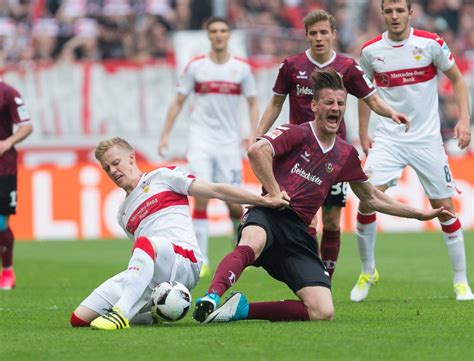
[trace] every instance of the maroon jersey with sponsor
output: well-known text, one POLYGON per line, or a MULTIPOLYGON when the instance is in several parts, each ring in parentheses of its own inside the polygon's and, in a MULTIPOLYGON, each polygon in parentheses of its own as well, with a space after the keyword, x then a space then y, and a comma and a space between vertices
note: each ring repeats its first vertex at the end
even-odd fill
POLYGON ((274 151, 273 164, 274 175, 282 190, 286 191, 291 198, 290 205, 303 221, 309 224, 317 211, 323 203, 332 185, 344 181, 367 181, 367 177, 362 169, 358 153, 354 147, 337 136, 334 144, 330 149, 322 150, 313 128, 313 121, 299 125, 283 125, 262 136, 272 145, 274 151))
MULTIPOLYGON (((22 124, 29 121, 30 119, 22 99, 20 93, 6 83, 0 82, 0 141, 5 140, 13 134, 13 126, 22 124)), ((13 147, 0 156, 0 175, 12 175, 17 173, 17 153, 14 147, 13 147)))
MULTIPOLYGON (((307 51, 287 57, 280 66, 279 72, 273 90, 274 94, 285 95, 289 94, 290 108, 290 124, 300 124, 314 120, 314 115, 310 106, 313 95, 312 86, 310 78, 311 73, 315 68, 322 69, 330 67, 334 68, 342 77, 347 92, 360 99, 368 96, 375 92, 374 86, 354 59, 338 54, 334 53, 330 60, 324 64, 320 64, 311 57, 309 49, 307 51)), ((338 131, 338 135, 346 140, 346 128, 343 120, 338 131)))

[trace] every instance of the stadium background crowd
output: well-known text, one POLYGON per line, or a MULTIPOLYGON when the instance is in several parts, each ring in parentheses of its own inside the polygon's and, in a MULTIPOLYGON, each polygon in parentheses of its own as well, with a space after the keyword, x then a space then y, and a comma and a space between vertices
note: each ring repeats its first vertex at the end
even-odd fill
MULTIPOLYGON (((229 1, 193 0, 0 0, 0 65, 3 69, 34 66, 56 62, 132 60, 139 62, 161 62, 175 63, 171 35, 174 31, 202 29, 203 23, 213 12, 213 5, 220 4, 235 29, 244 29, 247 33, 248 58, 254 66, 271 66, 277 64, 286 56, 306 49, 302 19, 307 12, 321 7, 336 15, 338 24, 337 50, 357 58, 362 44, 378 34, 383 28, 383 21, 380 15, 380 0, 233 0, 229 1)), ((414 2, 413 26, 437 33, 445 38, 468 84, 471 100, 474 93, 474 0, 423 0, 414 2)), ((450 139, 457 115, 456 105, 448 82, 440 82, 442 131, 443 139, 450 139)))

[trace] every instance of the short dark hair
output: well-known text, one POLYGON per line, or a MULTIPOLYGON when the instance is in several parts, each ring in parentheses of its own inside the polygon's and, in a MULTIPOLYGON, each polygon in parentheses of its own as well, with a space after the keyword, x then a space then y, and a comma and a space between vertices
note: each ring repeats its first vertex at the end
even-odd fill
POLYGON ((303 23, 305 27, 305 32, 307 33, 309 27, 316 23, 323 21, 329 21, 331 29, 334 32, 336 29, 336 21, 333 15, 332 15, 326 11, 321 9, 319 9, 309 13, 304 17, 303 22, 303 23))
POLYGON ((315 69, 311 74, 311 78, 313 94, 313 99, 317 101, 319 100, 320 91, 324 89, 341 90, 347 91, 344 85, 342 78, 332 67, 323 70, 315 69))
MULTIPOLYGON (((412 0, 405 0, 405 1, 407 5, 408 10, 411 10, 412 4, 412 0)), ((384 1, 386 0, 381 0, 381 7, 383 11, 384 9, 384 1)), ((389 0, 392 2, 400 2, 404 0, 402 0, 389 0)))
POLYGON ((223 17, 215 16, 211 16, 213 17, 208 18, 205 24, 206 31, 207 30, 209 30, 210 25, 216 22, 222 22, 226 24, 229 29, 231 28, 229 20, 223 17))

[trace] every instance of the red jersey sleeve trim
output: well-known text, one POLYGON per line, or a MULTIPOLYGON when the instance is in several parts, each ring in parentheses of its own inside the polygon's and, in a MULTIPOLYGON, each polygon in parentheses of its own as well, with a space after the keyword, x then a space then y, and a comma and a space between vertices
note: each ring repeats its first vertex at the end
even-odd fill
POLYGON ((441 46, 443 46, 444 42, 443 38, 441 38, 438 34, 429 32, 427 31, 416 29, 414 29, 413 34, 415 36, 431 39, 435 41, 441 46))
POLYGON ((196 61, 202 59, 206 57, 206 55, 201 55, 197 56, 193 58, 189 61, 185 67, 184 72, 186 72, 191 64, 196 61))

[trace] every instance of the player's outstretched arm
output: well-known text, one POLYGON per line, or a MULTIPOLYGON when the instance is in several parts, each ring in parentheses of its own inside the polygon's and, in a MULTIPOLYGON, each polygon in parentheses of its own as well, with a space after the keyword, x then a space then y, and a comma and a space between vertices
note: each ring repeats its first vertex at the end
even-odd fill
POLYGON ((455 215, 443 208, 424 210, 414 208, 395 200, 379 190, 368 181, 366 182, 351 182, 350 185, 356 195, 364 205, 379 212, 396 216, 407 218, 412 218, 420 220, 429 220, 443 215, 451 217, 455 217, 455 215))
POLYGON ((289 198, 286 192, 281 192, 277 195, 273 196, 267 195, 265 197, 252 193, 240 188, 231 185, 220 183, 212 183, 200 180, 193 181, 188 190, 188 195, 206 198, 216 198, 226 202, 259 206, 274 208, 281 208, 289 205, 289 198))
POLYGON ((183 106, 186 99, 186 95, 181 94, 177 93, 173 101, 170 106, 166 117, 165 124, 162 131, 158 147, 158 154, 164 157, 166 153, 168 147, 169 135, 177 117, 181 111, 183 106))
POLYGON ((286 98, 286 96, 274 94, 271 99, 265 110, 259 123, 256 132, 257 136, 267 133, 268 131, 275 122, 281 112, 284 103, 286 98))
POLYGON ((358 104, 359 130, 359 135, 360 143, 365 154, 367 157, 369 149, 372 147, 372 140, 368 132, 370 116, 371 111, 367 104, 363 101, 359 99, 358 104))
POLYGON ((381 98, 377 94, 373 94, 363 99, 370 108, 373 111, 379 115, 384 117, 391 118, 395 123, 400 124, 404 124, 406 133, 408 131, 410 126, 410 122, 406 115, 402 113, 397 112, 390 106, 381 98))

